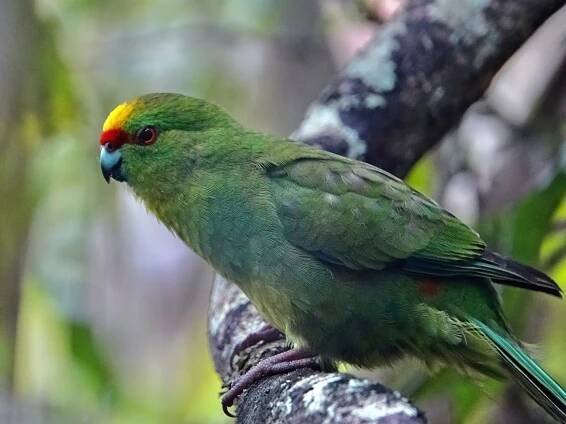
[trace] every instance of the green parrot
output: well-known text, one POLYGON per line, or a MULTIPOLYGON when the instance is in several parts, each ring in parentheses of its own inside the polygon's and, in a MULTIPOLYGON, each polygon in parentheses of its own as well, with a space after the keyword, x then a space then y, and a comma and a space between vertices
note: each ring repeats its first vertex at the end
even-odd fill
POLYGON ((389 364, 405 356, 413 356, 430 365, 439 362, 497 378, 511 377, 555 419, 566 423, 566 391, 529 357, 506 323, 493 282, 561 296, 560 287, 545 274, 488 250, 479 235, 436 203, 408 186, 401 180, 377 167, 278 137, 266 135, 243 127, 220 108, 206 101, 177 94, 160 93, 145 95, 117 106, 106 119, 100 139, 100 164, 105 179, 126 182, 152 213, 222 275, 239 286, 273 328, 284 333, 295 348, 264 360, 241 377, 222 398, 225 411, 250 384, 265 376, 315 364, 319 360, 371 367, 389 364))

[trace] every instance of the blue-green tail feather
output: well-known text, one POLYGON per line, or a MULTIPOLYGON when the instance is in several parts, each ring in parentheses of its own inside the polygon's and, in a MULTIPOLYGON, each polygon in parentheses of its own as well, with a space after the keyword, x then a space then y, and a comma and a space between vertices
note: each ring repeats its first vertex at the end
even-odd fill
POLYGON ((566 391, 536 363, 533 359, 529 357, 517 343, 500 334, 483 323, 475 319, 470 320, 478 329, 482 334, 486 336, 490 343, 499 355, 503 365, 510 373, 521 387, 543 408, 556 419, 562 423, 566 423, 566 391))

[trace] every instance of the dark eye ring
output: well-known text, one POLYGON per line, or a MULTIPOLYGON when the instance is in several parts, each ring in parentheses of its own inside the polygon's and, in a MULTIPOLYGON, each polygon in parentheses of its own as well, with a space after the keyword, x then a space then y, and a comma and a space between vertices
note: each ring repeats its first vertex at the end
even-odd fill
POLYGON ((136 140, 138 144, 143 145, 149 145, 154 144, 157 138, 158 134, 157 129, 153 126, 145 126, 139 130, 136 134, 136 140))

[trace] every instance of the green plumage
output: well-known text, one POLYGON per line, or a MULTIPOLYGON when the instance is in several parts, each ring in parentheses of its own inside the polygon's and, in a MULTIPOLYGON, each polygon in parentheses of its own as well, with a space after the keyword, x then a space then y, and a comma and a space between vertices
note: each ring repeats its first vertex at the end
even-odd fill
POLYGON ((282 139, 253 132, 240 126, 220 109, 200 100, 173 94, 152 94, 135 100, 133 111, 121 128, 131 135, 147 124, 159 130, 157 142, 147 147, 128 142, 121 149, 121 175, 152 212, 221 274, 238 284, 268 321, 286 334, 295 345, 309 347, 327 359, 369 367, 390 363, 408 354, 430 363, 440 361, 493 376, 512 375, 534 399, 557 418, 566 421, 566 401, 563 389, 527 356, 507 328, 492 281, 560 295, 559 287, 545 275, 487 250, 479 235, 431 200, 411 189, 404 182, 376 167, 282 139))
POLYGON ((554 418, 562 422, 566 421, 566 414, 564 410, 564 405, 566 405, 566 391, 557 383, 537 364, 526 354, 518 344, 508 339, 495 331, 480 321, 472 318, 471 322, 476 326, 479 333, 487 338, 489 342, 497 352, 502 362, 522 388, 541 404, 554 418))

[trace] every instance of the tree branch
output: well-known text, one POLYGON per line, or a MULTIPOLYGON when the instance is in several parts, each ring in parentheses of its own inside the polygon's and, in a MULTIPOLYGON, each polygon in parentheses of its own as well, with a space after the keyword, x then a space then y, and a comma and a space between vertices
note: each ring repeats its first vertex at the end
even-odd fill
MULTIPOLYGON (((414 0, 369 43, 345 68, 310 107, 306 118, 292 137, 330 151, 368 161, 401 176, 405 175, 414 163, 443 137, 449 129, 456 125, 465 110, 482 95, 497 70, 544 20, 565 3, 561 0, 414 0)), ((238 408, 238 423, 268 422, 419 423, 426 421, 423 415, 408 401, 395 392, 380 385, 346 375, 305 370, 264 379, 241 396, 238 408)), ((283 341, 249 348, 247 357, 238 359, 235 370, 231 369, 230 359, 237 343, 266 324, 239 289, 218 276, 212 294, 209 317, 209 341, 216 368, 224 381, 229 381, 265 357, 286 349, 283 341)))
POLYGON ((306 118, 292 137, 334 152, 370 162, 402 177, 423 154, 440 141, 445 133, 457 124, 466 109, 482 95, 496 73, 505 62, 549 16, 565 4, 564 0, 414 0, 409 2, 404 12, 384 27, 330 84, 310 107, 306 118))

